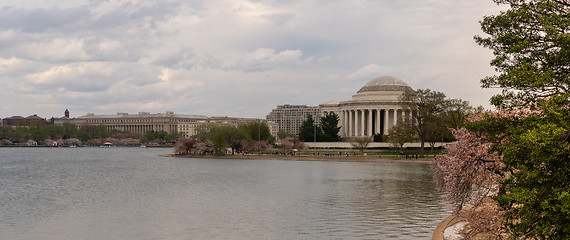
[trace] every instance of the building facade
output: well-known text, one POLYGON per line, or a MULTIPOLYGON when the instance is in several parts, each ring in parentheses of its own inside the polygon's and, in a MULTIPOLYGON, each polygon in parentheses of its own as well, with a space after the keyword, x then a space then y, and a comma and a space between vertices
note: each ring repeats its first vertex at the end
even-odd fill
POLYGON ((23 125, 29 125, 35 123, 43 125, 50 124, 45 118, 41 118, 35 114, 24 118, 24 117, 20 116, 14 116, 2 119, 2 125, 16 126, 23 125))
POLYGON ((204 116, 194 115, 175 114, 174 112, 171 112, 152 114, 148 112, 139 112, 138 114, 118 113, 115 115, 96 115, 92 113, 88 113, 87 115, 69 120, 69 122, 77 125, 79 129, 91 126, 103 126, 109 130, 119 130, 141 135, 149 131, 164 131, 170 134, 177 134, 179 129, 179 124, 184 123, 193 123, 206 122, 209 118, 204 116))
POLYGON ((261 119, 251 118, 246 118, 228 117, 226 116, 222 117, 218 117, 214 116, 204 120, 200 120, 193 122, 183 122, 178 124, 178 133, 183 137, 191 137, 197 134, 196 128, 202 124, 213 122, 223 124, 227 124, 238 127, 241 124, 245 124, 251 122, 255 122, 259 121, 263 122, 267 124, 270 130, 271 135, 275 137, 277 136, 278 129, 278 125, 273 122, 261 119))
POLYGON ((164 131, 170 134, 175 134, 182 137, 191 137, 197 134, 196 130, 198 126, 211 122, 221 123, 236 126, 240 124, 257 121, 261 121, 266 122, 270 129, 273 136, 276 136, 278 131, 278 125, 272 122, 251 118, 217 117, 209 117, 197 115, 176 114, 171 112, 153 114, 146 112, 139 112, 138 114, 118 113, 115 115, 96 115, 92 113, 76 118, 71 119, 64 117, 55 120, 56 124, 63 124, 63 122, 70 122, 78 126, 79 130, 91 126, 103 126, 109 130, 119 130, 141 135, 149 131, 156 131, 154 132, 164 131))
POLYGON ((306 120, 308 115, 310 115, 318 122, 321 116, 321 108, 317 106, 293 105, 286 104, 284 105, 280 105, 275 109, 267 115, 266 119, 277 124, 280 132, 282 131, 292 135, 298 136, 300 127, 302 122, 306 120))
POLYGON ((406 119, 412 119, 412 113, 404 110, 399 97, 406 91, 412 91, 414 90, 403 81, 397 78, 389 76, 384 76, 373 79, 364 86, 349 100, 334 100, 320 105, 323 114, 327 114, 334 111, 340 118, 339 124, 341 127, 339 134, 345 138, 350 138, 364 136, 372 136, 376 134, 386 135, 391 128, 399 121, 406 119))

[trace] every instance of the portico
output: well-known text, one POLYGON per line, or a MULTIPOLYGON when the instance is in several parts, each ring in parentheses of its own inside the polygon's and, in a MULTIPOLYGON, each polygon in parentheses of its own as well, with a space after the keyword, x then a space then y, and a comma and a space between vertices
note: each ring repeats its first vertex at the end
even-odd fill
POLYGON ((328 102, 320 105, 322 109, 323 114, 327 114, 333 112, 339 116, 341 129, 339 133, 342 137, 347 137, 372 136, 376 134, 386 135, 390 129, 400 121, 407 119, 411 120, 411 114, 403 108, 400 101, 400 97, 404 91, 412 91, 414 90, 401 80, 394 77, 385 76, 371 80, 354 95, 351 100, 337 100, 328 102))

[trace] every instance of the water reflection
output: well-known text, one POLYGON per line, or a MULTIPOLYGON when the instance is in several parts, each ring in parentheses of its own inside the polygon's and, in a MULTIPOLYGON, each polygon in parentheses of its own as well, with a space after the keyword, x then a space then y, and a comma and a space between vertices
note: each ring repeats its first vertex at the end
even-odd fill
POLYGON ((448 209, 436 190, 427 165, 410 163, 360 163, 235 160, 161 158, 156 156, 171 149, 97 149, 80 148, 72 150, 60 149, 0 149, 0 230, 7 239, 428 239, 438 222, 448 214, 448 209))

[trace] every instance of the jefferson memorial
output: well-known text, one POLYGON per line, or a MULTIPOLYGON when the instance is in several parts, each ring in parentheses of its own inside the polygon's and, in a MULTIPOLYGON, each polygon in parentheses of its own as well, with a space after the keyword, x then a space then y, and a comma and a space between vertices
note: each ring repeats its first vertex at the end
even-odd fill
POLYGON ((327 102, 320 105, 323 114, 325 115, 332 112, 336 113, 340 119, 339 124, 341 127, 339 135, 346 138, 365 136, 372 136, 376 134, 386 135, 390 129, 399 121, 411 118, 410 112, 404 110, 400 98, 403 92, 414 90, 403 81, 397 78, 389 76, 383 76, 373 79, 366 84, 349 100, 336 100, 327 102))

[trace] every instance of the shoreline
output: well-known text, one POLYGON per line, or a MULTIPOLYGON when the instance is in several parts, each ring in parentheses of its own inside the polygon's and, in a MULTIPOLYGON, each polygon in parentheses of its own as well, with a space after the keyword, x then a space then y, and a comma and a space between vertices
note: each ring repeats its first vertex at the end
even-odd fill
POLYGON ((377 162, 390 163, 394 162, 411 163, 431 163, 434 159, 398 159, 380 158, 369 156, 300 156, 267 155, 241 155, 237 154, 233 155, 215 156, 217 155, 177 155, 173 153, 167 154, 160 154, 164 157, 187 158, 200 158, 223 159, 230 159, 253 160, 272 160, 295 161, 312 161, 335 162, 377 162))

